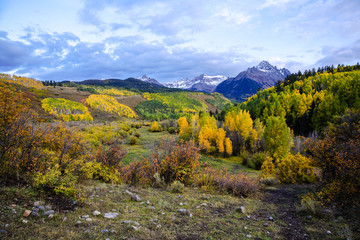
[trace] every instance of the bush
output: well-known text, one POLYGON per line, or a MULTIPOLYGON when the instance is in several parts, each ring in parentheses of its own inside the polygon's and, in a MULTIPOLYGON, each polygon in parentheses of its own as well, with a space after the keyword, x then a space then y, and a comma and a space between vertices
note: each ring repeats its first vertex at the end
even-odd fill
POLYGON ((156 121, 154 121, 151 125, 149 131, 154 132, 161 132, 162 130, 162 129, 158 122, 156 121))
POLYGON ((337 117, 332 125, 325 131, 323 140, 316 141, 312 141, 308 143, 309 152, 313 158, 317 166, 321 168, 322 172, 322 176, 323 186, 321 190, 318 194, 323 201, 327 203, 334 203, 338 205, 355 205, 360 206, 360 120, 360 110, 352 110, 354 111, 349 111, 341 117, 337 117))
POLYGON ((288 157, 283 159, 278 162, 277 176, 278 180, 282 183, 310 183, 316 181, 317 177, 314 172, 313 162, 310 159, 303 156, 299 154, 294 155, 290 154, 288 157))
POLYGON ((260 170, 263 163, 266 159, 267 158, 267 154, 263 152, 259 152, 252 155, 247 162, 247 166, 253 169, 260 170))
POLYGON ((138 142, 138 138, 134 136, 131 136, 129 140, 130 145, 136 145, 138 142))
POLYGON ((210 168, 212 167, 208 167, 201 171, 197 172, 194 176, 194 183, 198 186, 205 190, 210 190, 214 189, 231 194, 235 196, 247 196, 257 192, 259 188, 259 182, 256 180, 252 180, 248 177, 240 173, 236 174, 232 174, 225 170, 224 169, 220 171, 210 168))
POLYGON ((274 177, 276 173, 275 165, 272 158, 268 156, 266 159, 263 163, 261 168, 262 172, 261 177, 262 179, 270 177, 274 177))
POLYGON ((301 213, 308 214, 315 216, 321 217, 323 214, 321 203, 317 200, 315 195, 311 193, 306 193, 308 194, 303 195, 301 199, 301 204, 298 208, 297 206, 297 211, 301 213))
POLYGON ((176 128, 174 127, 170 127, 169 126, 168 131, 170 134, 175 134, 176 132, 176 128))
POLYGON ((122 159, 126 156, 127 152, 124 148, 121 142, 116 142, 107 147, 99 147, 95 156, 96 162, 102 163, 104 166, 117 168, 120 166, 122 159))
POLYGON ((125 166, 120 169, 121 173, 122 179, 125 183, 132 185, 150 185, 154 182, 154 178, 155 170, 153 166, 151 166, 149 159, 144 159, 140 161, 134 161, 129 164, 129 165, 125 166))
POLYGON ((175 181, 171 184, 172 192, 177 193, 183 193, 185 188, 184 184, 183 184, 179 181, 175 181))
POLYGON ((173 138, 169 137, 167 138, 163 138, 160 144, 154 150, 151 157, 151 161, 156 171, 160 174, 161 178, 164 178, 165 183, 168 184, 176 180, 178 180, 186 184, 190 183, 192 180, 192 176, 199 164, 198 160, 200 156, 198 148, 193 141, 187 142, 182 141, 178 142, 173 138))
POLYGON ((141 134, 137 131, 135 131, 134 136, 138 138, 140 138, 141 134))

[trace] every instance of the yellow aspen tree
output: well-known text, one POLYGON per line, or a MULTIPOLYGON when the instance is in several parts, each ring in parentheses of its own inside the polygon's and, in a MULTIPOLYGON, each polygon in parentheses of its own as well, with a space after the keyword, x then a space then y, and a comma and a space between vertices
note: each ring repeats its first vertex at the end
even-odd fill
POLYGON ((182 117, 178 119, 179 131, 179 137, 185 140, 187 140, 189 139, 191 134, 190 127, 186 118, 187 117, 182 117))
POLYGON ((232 154, 233 150, 232 146, 232 142, 231 142, 230 138, 226 137, 225 139, 225 143, 226 153, 230 155, 232 154))
POLYGON ((224 144, 225 139, 226 135, 226 133, 224 129, 220 128, 219 127, 216 138, 216 143, 219 153, 223 153, 225 151, 224 144))

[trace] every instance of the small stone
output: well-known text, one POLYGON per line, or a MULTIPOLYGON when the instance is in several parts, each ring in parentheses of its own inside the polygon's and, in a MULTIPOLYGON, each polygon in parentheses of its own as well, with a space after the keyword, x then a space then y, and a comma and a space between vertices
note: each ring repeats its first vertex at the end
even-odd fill
POLYGON ((110 210, 113 212, 114 212, 118 211, 115 209, 110 210))
POLYGON ((313 218, 311 217, 313 216, 310 215, 306 216, 306 218, 307 220, 311 220, 313 218))
POLYGON ((64 222, 67 221, 67 217, 65 217, 61 220, 64 222))
POLYGON ((157 225, 156 228, 161 228, 161 225, 157 225))
POLYGON ((134 195, 133 193, 127 190, 126 189, 125 193, 131 196, 134 195))
POLYGON ((135 226, 131 226, 136 232, 138 229, 139 228, 135 226))
POLYGON ((16 208, 17 205, 15 204, 10 205, 13 207, 11 208, 16 208))
POLYGON ((190 211, 187 209, 178 209, 178 211, 176 211, 183 215, 190 215, 190 211))
POLYGON ((196 209, 200 208, 200 206, 196 206, 196 209))
POLYGON ((51 219, 55 216, 53 214, 49 214, 48 217, 48 219, 51 219))
POLYGON ((246 218, 249 219, 252 217, 249 215, 247 215, 246 218))
POLYGON ((191 219, 193 215, 190 213, 189 216, 191 219))
POLYGON ((37 201, 35 202, 34 202, 33 206, 34 204, 34 208, 35 207, 43 205, 45 203, 42 201, 37 201))
POLYGON ((108 212, 110 213, 106 213, 105 212, 104 217, 110 219, 116 219, 114 218, 118 217, 118 213, 114 212, 108 212))
POLYGON ((49 210, 45 212, 44 211, 43 215, 47 215, 54 214, 54 210, 49 210))
POLYGON ((268 218, 270 221, 274 221, 273 217, 269 216, 268 218))
POLYGON ((9 224, 7 224, 6 223, 5 228, 9 227, 9 224))
POLYGON ((247 230, 247 228, 248 227, 244 226, 244 229, 247 230))
POLYGON ((96 210, 92 213, 94 215, 92 216, 97 216, 101 214, 101 212, 96 210))
POLYGON ((147 205, 150 205, 150 201, 148 199, 146 202, 147 205))
POLYGON ((26 224, 28 223, 28 221, 24 219, 21 221, 26 224))
POLYGON ((35 207, 41 211, 45 211, 45 207, 41 205, 35 207))
POLYGON ((245 236, 248 238, 250 238, 253 237, 249 234, 245 236))
POLYGON ((151 210, 155 211, 155 207, 153 206, 149 206, 148 209, 151 210))
POLYGON ((263 226, 268 227, 268 223, 264 223, 263 226))
POLYGON ((326 230, 326 234, 330 235, 331 233, 331 231, 329 229, 327 232, 326 230))
POLYGON ((131 196, 131 200, 133 201, 140 202, 143 200, 137 195, 135 194, 131 196))
POLYGON ((106 229, 104 229, 100 231, 103 233, 108 233, 110 231, 106 229))
POLYGON ((86 218, 84 219, 91 217, 88 215, 84 215, 82 216, 80 217, 82 218, 86 218))
POLYGON ((161 215, 165 215, 165 213, 163 212, 161 212, 161 215))
POLYGON ((81 221, 77 221, 76 224, 79 224, 77 225, 81 224, 81 221))
POLYGON ((134 209, 130 209, 129 212, 130 213, 132 213, 136 211, 134 209))
POLYGON ((30 210, 25 210, 23 214, 24 217, 28 217, 30 215, 32 211, 30 210))
POLYGON ((53 208, 49 205, 46 205, 45 208, 45 210, 51 210, 53 208))
POLYGON ((215 209, 214 214, 218 214, 220 213, 216 210, 215 209))
POLYGON ((178 204, 181 206, 185 205, 181 202, 178 204))
POLYGON ((202 203, 201 206, 207 206, 207 203, 202 203))
POLYGON ((237 208, 236 211, 236 212, 241 213, 245 213, 245 207, 243 206, 241 206, 237 208))
POLYGON ((184 198, 184 196, 180 195, 175 196, 179 198, 184 198))
POLYGON ((92 222, 92 219, 90 218, 86 218, 87 223, 88 222, 92 222))

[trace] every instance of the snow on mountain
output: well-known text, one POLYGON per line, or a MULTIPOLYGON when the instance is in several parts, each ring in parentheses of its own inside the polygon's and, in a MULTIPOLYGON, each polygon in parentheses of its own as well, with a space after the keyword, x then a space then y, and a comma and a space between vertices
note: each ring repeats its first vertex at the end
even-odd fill
POLYGON ((156 80, 157 79, 150 78, 145 75, 142 75, 144 76, 138 78, 139 80, 149 83, 154 84, 160 86, 165 86, 156 80))
POLYGON ((200 91, 211 92, 215 89, 216 86, 222 82, 227 79, 227 77, 220 75, 210 76, 205 74, 201 74, 203 75, 198 76, 191 80, 187 78, 182 79, 174 82, 165 84, 166 87, 188 89, 200 91))

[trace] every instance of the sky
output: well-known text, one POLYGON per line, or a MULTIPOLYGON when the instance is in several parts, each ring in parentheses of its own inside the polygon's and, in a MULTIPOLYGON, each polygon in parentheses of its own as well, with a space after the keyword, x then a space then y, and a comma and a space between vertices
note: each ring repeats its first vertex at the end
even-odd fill
POLYGON ((191 79, 201 74, 235 76, 240 72, 265 60, 280 68, 284 67, 294 72, 320 66, 341 64, 350 65, 360 61, 360 0, 124 0, 0 0, 0 72, 32 77, 41 80, 69 80, 76 81, 88 79, 126 78, 146 75, 163 83, 176 81, 185 77, 191 79))

